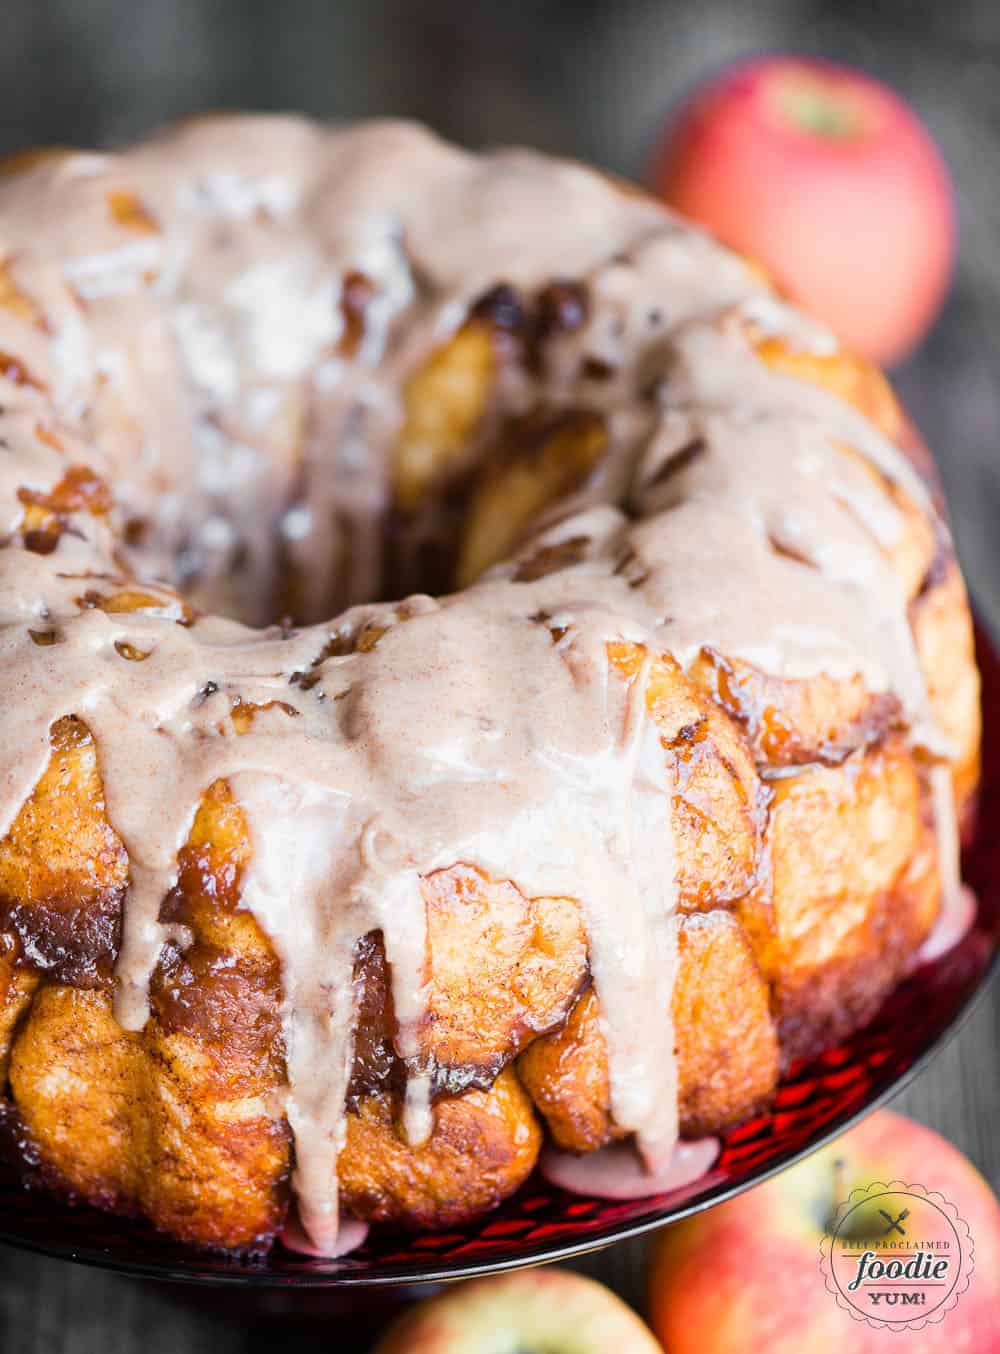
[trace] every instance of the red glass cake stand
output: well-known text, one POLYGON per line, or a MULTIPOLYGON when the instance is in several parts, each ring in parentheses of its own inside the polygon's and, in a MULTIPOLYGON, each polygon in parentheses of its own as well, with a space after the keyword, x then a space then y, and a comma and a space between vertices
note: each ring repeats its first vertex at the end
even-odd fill
POLYGON ((41 1192, 25 1189, 10 1170, 0 1165, 0 1242, 127 1273, 169 1280, 229 1285, 343 1289, 452 1279, 577 1255, 677 1220, 737 1194, 813 1151, 890 1097, 956 1032, 996 969, 1000 931, 1000 809, 1000 658, 982 631, 978 635, 985 727, 978 835, 964 858, 964 874, 978 898, 975 924, 956 947, 922 967, 891 996, 872 1024, 820 1058, 794 1066, 782 1081, 772 1109, 725 1134, 717 1162, 706 1176, 671 1193, 620 1202, 566 1194, 536 1175, 500 1209, 464 1227, 414 1237, 373 1228, 362 1248, 336 1261, 311 1259, 276 1246, 269 1257, 242 1260, 199 1252, 170 1241, 142 1223, 117 1219, 85 1207, 72 1207, 41 1192))

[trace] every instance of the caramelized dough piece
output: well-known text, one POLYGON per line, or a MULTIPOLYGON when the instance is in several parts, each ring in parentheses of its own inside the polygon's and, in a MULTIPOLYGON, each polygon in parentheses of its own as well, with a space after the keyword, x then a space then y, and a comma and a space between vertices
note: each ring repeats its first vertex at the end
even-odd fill
MULTIPOLYGON (((689 682, 673 659, 663 656, 653 659, 646 677, 646 705, 650 717, 657 725, 672 774, 673 788, 671 811, 679 905, 684 909, 709 908, 744 895, 753 883, 757 872, 763 816, 763 795, 743 733, 720 707, 689 682)), ((644 650, 634 644, 614 643, 607 648, 615 672, 629 680, 637 680, 645 657, 644 650)))
MULTIPOLYGON (((898 739, 833 767, 815 767, 775 782, 767 832, 770 872, 747 898, 736 904, 739 923, 726 913, 708 912, 715 930, 702 936, 691 929, 698 918, 683 918, 674 1005, 683 1128, 687 1134, 707 1131, 742 1118, 766 1099, 776 1080, 776 1054, 767 998, 770 983, 785 1062, 816 1051, 869 1020, 931 925, 939 903, 934 842, 922 820, 921 785, 912 757, 898 739)), ((560 1146, 579 1151, 591 1150, 612 1139, 605 1045, 599 1029, 597 999, 592 992, 579 1001, 563 1030, 532 1045, 518 1060, 522 1078, 560 1146)))
MULTIPOLYGON (((784 679, 760 671, 748 664, 705 648, 690 667, 687 675, 745 727, 757 762, 772 767, 788 767, 817 760, 838 761, 853 750, 878 740, 900 719, 899 703, 891 693, 871 693, 860 675, 844 680, 821 674, 805 680, 784 679)), ((901 531, 898 539, 885 553, 898 578, 903 599, 918 598, 940 550, 933 525, 899 487, 885 485, 900 513, 901 531)), ((842 445, 839 450, 881 481, 880 474, 852 449, 842 445)), ((960 616, 968 621, 964 600, 957 603, 960 616)))
POLYGON ((16 937, 8 933, 0 933, 0 1105, 6 1082, 10 1048, 18 1023, 28 1006, 40 980, 38 973, 31 969, 19 967, 20 945, 16 937))
POLYGON ((288 1149, 280 1134, 259 1131, 259 1118, 240 1100, 211 1099, 206 1088, 206 1068, 197 1066, 197 1050, 122 1031, 112 1015, 109 996, 105 993, 47 985, 38 994, 11 1056, 10 1080, 20 1120, 40 1159, 42 1177, 92 1204, 122 1212, 140 1211, 179 1239, 206 1246, 242 1247, 272 1232, 279 1223, 285 1200, 261 1187, 279 1145, 282 1167, 288 1149))
MULTIPOLYGON (((576 902, 559 898, 526 899, 512 883, 494 881, 470 866, 456 866, 427 876, 422 885, 427 909, 427 1007, 420 1033, 421 1063, 434 1069, 435 1089, 455 1093, 469 1086, 488 1087, 502 1067, 538 1034, 562 1023, 588 972, 586 936, 576 902)), ((355 964, 354 984, 358 998, 351 1101, 381 1086, 401 1090, 406 1075, 393 1046, 395 1027, 390 981, 380 932, 361 941, 355 964)))
POLYGON ((354 953, 353 984, 355 1003, 355 1023, 352 1071, 347 1094, 347 1105, 353 1106, 368 1093, 385 1089, 401 1094, 405 1090, 406 1069, 394 1048, 395 1017, 391 985, 381 932, 371 932, 358 942, 354 953))
POLYGON ((353 1216, 372 1222, 390 1222, 415 1230, 456 1225, 499 1204, 522 1184, 533 1169, 541 1144, 541 1133, 529 1099, 511 1067, 500 1074, 489 1091, 472 1090, 459 1097, 440 1100, 433 1108, 433 1132, 422 1146, 409 1147, 399 1125, 393 1098, 383 1094, 365 1097, 348 1117, 346 1142, 338 1160, 341 1202, 353 1216))
POLYGON ((820 386, 856 408, 890 441, 897 442, 903 436, 905 422, 901 408, 889 383, 881 371, 855 354, 839 347, 834 353, 818 353, 796 348, 779 335, 764 336, 752 325, 745 325, 745 331, 759 357, 770 367, 792 378, 820 386))
MULTIPOLYGON (((785 768, 818 760, 836 763, 853 751, 881 739, 902 718, 898 701, 891 693, 871 693, 860 675, 844 680, 821 674, 805 680, 782 679, 706 647, 690 667, 687 675, 744 726, 758 764, 785 768)), ((933 523, 899 486, 892 485, 857 451, 840 443, 839 450, 885 489, 897 508, 901 529, 897 540, 884 552, 899 581, 903 599, 918 598, 941 550, 933 523)), ((820 358, 810 354, 793 354, 796 361, 789 366, 774 356, 784 348, 779 339, 766 340, 770 365, 778 365, 800 378, 810 379, 847 399, 837 377, 843 363, 851 376, 848 385, 861 380, 861 365, 843 354, 820 358)), ((877 422, 872 411, 861 398, 850 400, 877 422)), ((876 389, 884 382, 879 372, 870 373, 876 389)), ((968 615, 963 601, 958 604, 963 617, 968 615)), ((885 413, 882 421, 897 426, 885 413)))
POLYGON ((214 1236, 231 1237, 220 1244, 245 1245, 279 1226, 285 1207, 290 1134, 281 1114, 285 1072, 280 1023, 281 968, 268 940, 251 914, 238 910, 239 875, 250 854, 246 821, 224 782, 215 782, 203 798, 186 844, 179 856, 179 883, 162 915, 190 928, 194 943, 182 952, 168 947, 150 986, 151 1017, 142 1037, 153 1067, 154 1118, 157 1128, 155 1183, 146 1182, 144 1206, 158 1224, 175 1233, 193 1225, 202 1244, 216 1244, 214 1236), (204 1180, 209 1172, 212 1182, 206 1208, 204 1180))
POLYGON ((818 1051, 873 1017, 887 991, 899 980, 907 957, 929 927, 931 917, 914 918, 900 881, 921 844, 922 790, 914 759, 900 739, 892 739, 835 767, 817 766, 775 781, 766 835, 771 881, 738 905, 738 913, 750 935, 763 972, 769 980, 785 1061, 818 1051))
POLYGON ((498 352, 494 331, 486 321, 474 316, 407 381, 403 396, 405 417, 395 450, 394 483, 397 505, 404 511, 413 511, 439 481, 446 479, 468 460, 472 435, 485 414, 497 372, 498 352))
MULTIPOLYGON (((84 513, 97 517, 104 516, 112 507, 113 497, 106 483, 87 466, 75 465, 69 468, 64 476, 49 492, 45 493, 22 487, 17 493, 23 510, 18 528, 26 549, 41 554, 49 554, 57 548, 60 537, 73 514, 84 513)), ((50 441, 55 437, 39 425, 39 435, 50 441)), ((29 375, 24 373, 24 382, 33 383, 29 375)))
MULTIPOLYGON (((717 911, 683 918, 679 930, 679 963, 672 1004, 675 1026, 681 1132, 686 1136, 715 1132, 764 1106, 772 1094, 777 1080, 778 1052, 767 989, 746 939, 731 914, 717 911)), ((591 1151, 622 1135, 611 1118, 607 1052, 596 993, 591 989, 579 1000, 562 1031, 536 1041, 519 1059, 518 1070, 558 1147, 579 1152, 591 1151)))
POLYGON ((935 524, 924 509, 918 506, 904 489, 890 481, 859 451, 844 443, 838 443, 839 451, 886 493, 897 511, 899 530, 896 539, 881 547, 900 583, 904 599, 910 600, 917 594, 939 550, 938 532, 935 524))
POLYGON ((177 621, 187 624, 193 620, 195 613, 188 603, 171 589, 161 585, 154 591, 147 587, 138 589, 130 585, 124 585, 116 591, 104 592, 94 589, 86 589, 77 600, 81 608, 99 609, 109 614, 140 613, 177 621))
POLYGON ((587 959, 586 937, 576 902, 560 898, 527 899, 510 882, 494 882, 472 867, 458 866, 432 874, 422 882, 427 907, 428 1005, 422 1037, 423 1049, 442 1066, 484 1069, 495 1072, 537 1034, 553 1028, 563 1020, 584 979, 587 959))
POLYGON ((712 912, 684 919, 679 934, 679 965, 673 1003, 680 1101, 679 1106, 682 1132, 689 1138, 718 1131, 767 1106, 778 1078, 778 1043, 770 1011, 768 992, 748 942, 730 913, 712 912))
POLYGON ((244 960, 238 980, 231 977, 225 988, 205 982, 196 953, 179 979, 195 983, 199 998, 214 1002, 211 1031, 203 1032, 198 1025, 169 1029, 155 1019, 144 1038, 153 1073, 146 1110, 153 1137, 153 1154, 140 1182, 140 1205, 157 1226, 202 1246, 246 1247, 273 1234, 281 1226, 286 1208, 290 1134, 278 1111, 282 1078, 273 1058, 275 1006, 263 1000, 267 980, 259 980, 255 989, 244 960))
POLYGON ((606 1042, 601 1028, 599 1003, 593 989, 588 989, 574 1007, 563 1029, 535 1041, 519 1058, 517 1068, 522 1082, 545 1121, 550 1134, 557 1147, 581 1153, 593 1151, 624 1135, 613 1122, 610 1107, 610 1084, 606 1042))
POLYGON ((155 1128, 149 1113, 149 1065, 138 1036, 122 1031, 112 1015, 110 997, 103 992, 46 984, 38 992, 12 1050, 9 1073, 11 1089, 20 1119, 38 1155, 42 1177, 97 1206, 130 1213, 138 1206, 143 1174, 150 1174, 150 1144, 155 1128))
MULTIPOLYGON (((432 1070, 434 1092, 456 1094, 470 1087, 489 1088, 498 1072, 539 1032, 554 1028, 565 1016, 586 976, 586 940, 576 904, 564 899, 525 899, 511 883, 495 883, 469 867, 460 866, 433 874, 424 884, 428 920, 427 1007, 419 1034, 421 1067, 432 1070)), ((372 1090, 403 1091, 407 1069, 394 1048, 395 1022, 391 985, 380 931, 362 938, 355 956, 356 1027, 349 1103, 354 1105, 372 1090)))
POLYGON ((968 816, 979 775, 981 722, 979 673, 975 661, 973 628, 963 580, 957 563, 950 551, 945 551, 929 573, 923 589, 911 605, 911 622, 926 681, 929 698, 937 725, 951 744, 954 752, 952 771, 955 796, 960 816, 968 816))
POLYGON ((467 587, 489 567, 508 556, 542 511, 582 485, 608 446, 607 432, 602 416, 588 411, 566 411, 554 414, 543 410, 511 423, 501 431, 499 446, 485 458, 482 474, 468 504, 461 527, 461 541, 456 572, 457 587, 467 587))
POLYGON ((151 983, 151 1018, 140 1035, 122 1031, 113 1018, 109 994, 49 986, 38 993, 11 1055, 10 1083, 19 1114, 45 1165, 67 1186, 92 1202, 117 1208, 137 1208, 174 1236, 205 1246, 246 1247, 279 1227, 285 1206, 289 1135, 278 1108, 285 1073, 278 1028, 280 969, 269 944, 250 914, 236 912, 238 871, 246 856, 246 825, 222 782, 206 793, 179 861, 179 886, 164 908, 164 916, 190 927, 194 943, 182 954, 168 947, 151 983))
MULTIPOLYGON (((95 741, 86 725, 73 715, 58 720, 49 732, 52 751, 47 767, 0 844, 0 923, 18 935, 27 961, 59 981, 75 985, 102 986, 110 982, 120 940, 121 906, 128 880, 128 859, 124 846, 108 821, 95 741)), ((118 613, 156 611, 183 622, 191 613, 170 589, 142 590, 126 588, 107 594, 85 591, 78 602, 81 608, 97 607, 118 613)), ((52 492, 58 507, 73 506, 65 487, 52 492)), ((88 478, 81 482, 89 494, 97 494, 88 478)), ((37 641, 46 642, 45 632, 38 632, 37 641)), ((73 493, 85 492, 78 484, 73 493)))
POLYGON ((107 821, 95 743, 86 727, 76 718, 65 718, 52 726, 52 756, 33 793, 20 810, 0 848, 0 922, 19 936, 26 959, 58 980, 95 986, 109 980, 119 941, 121 903, 127 881, 128 865, 125 849, 107 821))
POLYGON ((891 693, 871 694, 860 676, 842 681, 823 674, 801 681, 772 676, 740 660, 729 660, 712 649, 703 649, 689 669, 687 676, 744 729, 757 765, 776 770, 819 762, 838 763, 855 750, 879 741, 902 718, 898 701, 891 693))
MULTIPOLYGON (((903 412, 884 374, 863 359, 845 349, 819 354, 798 349, 780 336, 755 337, 753 324, 744 327, 759 357, 770 367, 794 379, 818 386, 851 405, 867 418, 888 441, 903 447, 910 433, 903 412)), ((886 553, 900 578, 907 598, 915 596, 937 552, 935 528, 927 513, 917 506, 900 486, 889 483, 877 468, 858 450, 841 443, 838 449, 886 490, 901 515, 902 529, 899 538, 886 553)))

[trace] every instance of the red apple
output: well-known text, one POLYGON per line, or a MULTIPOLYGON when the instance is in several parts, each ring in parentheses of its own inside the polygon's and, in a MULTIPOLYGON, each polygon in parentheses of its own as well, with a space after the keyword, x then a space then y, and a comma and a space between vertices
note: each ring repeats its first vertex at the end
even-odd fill
POLYGON ((653 161, 653 186, 674 208, 704 225, 730 245, 760 261, 787 292, 807 310, 828 324, 847 345, 880 363, 895 362, 922 338, 939 310, 953 271, 956 237, 953 191, 944 160, 920 120, 901 98, 881 83, 847 67, 781 54, 738 65, 705 84, 682 106, 653 161))
MULTIPOLYGON (((649 1265, 649 1304, 651 1323, 669 1354, 842 1354, 897 1354, 910 1348, 925 1354, 956 1353, 997 1354, 1000 1349, 1000 1205, 987 1183, 960 1152, 934 1132, 895 1113, 883 1110, 811 1157, 734 1200, 665 1230, 658 1238, 649 1265), (974 1249, 974 1268, 969 1285, 942 1319, 918 1331, 875 1329, 839 1307, 821 1269, 820 1244, 837 1203, 875 1182, 901 1181, 945 1196, 968 1225, 974 1249)), ((912 1224, 920 1225, 916 1206, 912 1224)))
POLYGON ((663 1354, 658 1343, 640 1319, 606 1287, 580 1275, 560 1269, 532 1269, 458 1284, 422 1303, 392 1324, 373 1354, 498 1354, 502 1351, 542 1350, 555 1354, 663 1354))

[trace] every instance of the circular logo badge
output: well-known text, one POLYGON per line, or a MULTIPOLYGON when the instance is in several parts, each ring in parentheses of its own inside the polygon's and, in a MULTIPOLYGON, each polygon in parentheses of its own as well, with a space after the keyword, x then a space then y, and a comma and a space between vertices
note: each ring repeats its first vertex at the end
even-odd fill
POLYGON ((920 1185, 897 1182, 875 1183, 853 1192, 837 1210, 830 1233, 823 1239, 821 1263, 827 1289, 851 1316, 875 1328, 919 1331, 926 1323, 941 1321, 968 1287, 973 1268, 973 1244, 967 1225, 950 1202, 920 1185))

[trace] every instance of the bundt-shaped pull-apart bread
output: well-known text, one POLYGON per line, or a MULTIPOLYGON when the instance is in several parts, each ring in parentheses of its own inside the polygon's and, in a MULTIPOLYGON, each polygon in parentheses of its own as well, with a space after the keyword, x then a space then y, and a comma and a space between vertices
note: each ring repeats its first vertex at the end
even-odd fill
POLYGON ((499 1203, 531 1173, 544 1139, 578 1154, 627 1138, 654 1168, 683 1136, 713 1134, 767 1105, 783 1063, 819 1050, 869 1019, 958 894, 956 834, 977 784, 978 692, 965 592, 915 439, 884 380, 781 301, 760 272, 648 200, 587 169, 519 151, 473 157, 403 124, 328 131, 294 119, 222 118, 195 123, 122 155, 55 152, 19 160, 0 183, 0 1114, 25 1179, 152 1222, 191 1243, 237 1249, 270 1244, 294 1202, 313 1246, 333 1252, 340 1217, 420 1228, 450 1225, 499 1203))

